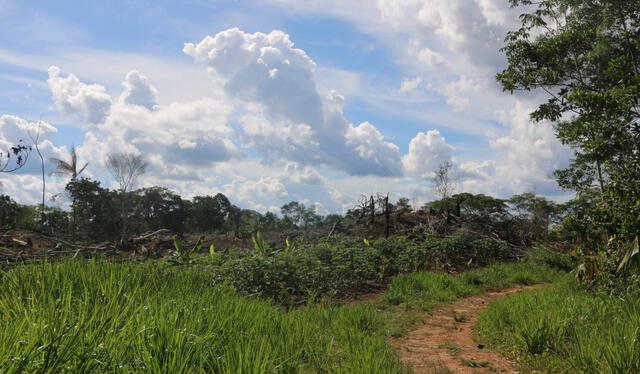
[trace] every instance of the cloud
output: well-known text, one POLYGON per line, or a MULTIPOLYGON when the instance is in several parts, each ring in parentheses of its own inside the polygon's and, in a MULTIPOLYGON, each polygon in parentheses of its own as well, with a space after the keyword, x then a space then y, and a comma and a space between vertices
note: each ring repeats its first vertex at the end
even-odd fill
POLYGON ((82 121, 94 124, 102 123, 108 115, 112 104, 112 99, 106 92, 105 87, 98 85, 88 85, 81 82, 75 75, 71 74, 66 78, 60 77, 60 70, 57 66, 52 66, 48 69, 49 77, 48 82, 56 108, 62 113, 76 117, 82 121))
POLYGON ((150 110, 153 110, 154 106, 157 105, 156 99, 157 91, 148 81, 147 77, 134 70, 129 72, 126 76, 123 84, 125 91, 121 94, 120 99, 123 103, 143 106, 150 110))
POLYGON ((207 37, 198 43, 186 43, 183 51, 197 61, 206 65, 215 79, 223 82, 224 91, 228 96, 245 104, 250 112, 243 118, 244 138, 247 143, 255 147, 269 160, 286 159, 304 164, 327 165, 352 175, 370 175, 395 176, 401 174, 401 164, 398 148, 385 140, 378 130, 369 122, 354 126, 347 121, 342 110, 345 99, 334 90, 324 97, 318 91, 314 77, 315 64, 303 50, 295 48, 288 35, 281 31, 274 31, 268 34, 260 33, 249 34, 235 28, 207 37))
POLYGON ((441 136, 439 131, 435 130, 431 130, 426 133, 419 132, 410 142, 408 154, 403 157, 403 163, 405 170, 415 175, 417 178, 425 180, 431 178, 440 165, 446 162, 450 162, 452 158, 452 154, 454 149, 451 145, 447 144, 445 138, 441 136))
POLYGON ((288 163, 285 168, 284 174, 292 183, 299 184, 319 186, 326 184, 326 179, 319 173, 313 168, 308 165, 303 166, 297 163, 288 163))
POLYGON ((224 186, 224 194, 234 201, 240 202, 244 205, 260 211, 272 210, 274 202, 287 198, 289 194, 286 187, 279 178, 268 176, 263 176, 258 180, 235 180, 224 186))
POLYGON ((93 126, 87 128, 83 145, 78 149, 79 155, 96 167, 102 166, 106 155, 111 152, 128 152, 142 154, 150 163, 150 171, 162 175, 169 179, 198 179, 202 178, 192 170, 204 170, 216 163, 245 157, 244 153, 232 142, 234 131, 226 124, 232 108, 223 102, 214 99, 206 98, 189 102, 160 105, 155 102, 156 91, 145 76, 136 71, 129 72, 123 81, 124 91, 117 100, 113 100, 104 87, 96 84, 86 85, 71 73, 68 78, 59 78, 59 68, 51 67, 49 83, 57 105, 63 114, 72 115, 83 114, 88 118, 92 118, 93 126), (94 97, 100 97, 100 102, 106 105, 97 105, 94 97))

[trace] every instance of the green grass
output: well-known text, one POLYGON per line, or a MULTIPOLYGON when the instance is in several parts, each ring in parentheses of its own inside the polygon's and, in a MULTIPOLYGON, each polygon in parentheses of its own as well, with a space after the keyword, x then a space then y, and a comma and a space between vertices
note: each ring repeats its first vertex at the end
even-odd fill
MULTIPOLYGON (((386 339, 390 336, 399 336, 420 321, 420 312, 441 303, 509 285, 548 282, 558 278, 562 273, 544 266, 530 263, 504 264, 453 275, 431 272, 416 273, 397 276, 380 302, 343 305, 320 304, 289 310, 267 299, 243 295, 220 282, 221 277, 207 261, 185 266, 176 266, 160 261, 144 263, 101 260, 66 259, 57 262, 25 265, 0 273, 0 373, 88 373, 92 372, 211 373, 400 373, 404 370, 395 352, 386 339)), ((278 280, 287 275, 276 267, 262 281, 278 280)))
POLYGON ((509 296, 494 303, 479 316, 478 325, 481 337, 496 346, 522 357, 528 369, 536 369, 551 373, 561 372, 580 373, 600 373, 623 374, 640 372, 640 301, 635 296, 626 298, 592 294, 579 289, 570 276, 546 289, 509 296))
POLYGON ((161 264, 117 263, 104 260, 64 260, 54 264, 22 266, 0 274, 0 373, 39 372, 62 373, 103 372, 198 373, 292 373, 296 372, 375 373, 397 373, 402 371, 396 355, 384 339, 381 316, 368 304, 349 307, 323 306, 287 311, 266 301, 240 296, 230 289, 212 285, 211 276, 195 267, 171 267, 161 264))
POLYGON ((526 262, 507 264, 497 264, 486 268, 468 271, 458 275, 434 272, 424 272, 400 275, 394 279, 384 297, 384 301, 391 305, 403 305, 408 309, 429 310, 438 304, 477 294, 490 289, 501 289, 515 285, 528 285, 551 282, 560 278, 564 273, 545 266, 526 262))

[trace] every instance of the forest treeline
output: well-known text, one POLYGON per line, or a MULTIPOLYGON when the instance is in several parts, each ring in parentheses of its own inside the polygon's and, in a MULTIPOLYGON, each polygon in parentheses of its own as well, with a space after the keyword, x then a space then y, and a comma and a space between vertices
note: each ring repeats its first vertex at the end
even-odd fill
POLYGON ((128 192, 102 187, 100 182, 85 177, 68 182, 66 192, 72 202, 70 211, 47 206, 42 215, 40 206, 19 204, 8 195, 0 195, 0 227, 7 229, 37 230, 51 235, 76 237, 85 241, 109 240, 123 235, 128 237, 155 230, 167 229, 176 234, 195 233, 228 234, 241 238, 250 237, 258 232, 309 229, 337 224, 370 223, 370 217, 381 217, 387 208, 392 218, 392 233, 405 232, 413 225, 421 223, 419 218, 405 220, 401 217, 418 216, 444 217, 437 231, 452 233, 464 225, 465 230, 518 245, 527 246, 537 241, 558 240, 576 242, 580 240, 578 233, 562 232, 561 222, 578 214, 592 204, 593 200, 582 197, 560 204, 531 193, 525 193, 502 199, 480 194, 460 193, 426 203, 417 209, 412 206, 408 197, 399 198, 395 203, 384 204, 382 198, 364 197, 344 214, 319 214, 314 207, 295 201, 282 205, 279 212, 262 213, 249 209, 244 209, 233 203, 223 194, 199 196, 187 199, 167 188, 158 186, 143 188, 128 192))

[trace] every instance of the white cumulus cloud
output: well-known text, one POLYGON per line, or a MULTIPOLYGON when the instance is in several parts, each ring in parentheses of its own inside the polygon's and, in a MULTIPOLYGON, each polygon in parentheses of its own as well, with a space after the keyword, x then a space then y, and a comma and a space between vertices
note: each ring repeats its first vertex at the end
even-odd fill
POLYGON ((157 105, 156 99, 157 91, 148 81, 147 77, 134 70, 129 72, 126 76, 123 84, 125 91, 121 94, 120 99, 123 102, 127 104, 138 105, 143 106, 150 110, 153 110, 154 106, 157 105))
POLYGON ((440 165, 446 162, 450 162, 452 158, 452 154, 454 149, 451 145, 447 144, 445 138, 441 136, 439 131, 435 130, 431 130, 426 133, 419 132, 410 142, 408 154, 403 157, 403 162, 405 170, 413 174, 418 178, 423 179, 427 179, 431 178, 440 165))
POLYGON ((386 142, 378 130, 369 123, 354 126, 347 121, 342 110, 345 98, 334 91, 323 97, 318 90, 314 77, 315 64, 303 50, 295 48, 288 35, 281 31, 274 31, 268 34, 260 33, 250 34, 236 28, 207 37, 198 43, 187 43, 183 49, 186 54, 209 67, 215 79, 224 81, 225 94, 246 104, 253 112, 243 120, 246 140, 270 159, 284 159, 306 164, 324 164, 352 175, 370 175, 395 176, 401 174, 401 163, 398 148, 390 142, 386 142))
POLYGON ((60 76, 60 68, 52 66, 48 69, 49 77, 48 82, 53 98, 54 103, 56 107, 61 113, 74 116, 84 122, 95 124, 102 123, 108 115, 112 104, 112 100, 111 96, 107 94, 104 87, 96 84, 88 85, 80 81, 75 75, 71 74, 65 78, 60 76))

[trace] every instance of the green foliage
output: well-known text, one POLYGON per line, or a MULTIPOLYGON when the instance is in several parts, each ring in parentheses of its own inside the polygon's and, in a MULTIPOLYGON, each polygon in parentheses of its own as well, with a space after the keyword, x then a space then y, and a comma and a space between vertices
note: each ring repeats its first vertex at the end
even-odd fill
POLYGON ((264 255, 269 253, 269 249, 262 236, 261 232, 257 232, 257 234, 253 236, 252 237, 253 247, 255 251, 259 253, 264 255))
POLYGON ((231 208, 231 204, 228 199, 224 194, 219 193, 214 196, 195 196, 192 201, 190 213, 191 213, 189 223, 191 230, 198 232, 210 232, 216 230, 222 229, 223 226, 231 208))
POLYGON ((136 191, 136 194, 139 198, 134 207, 134 216, 145 223, 142 231, 158 230, 163 228, 168 229, 175 233, 184 233, 188 227, 195 224, 187 221, 190 215, 197 215, 198 218, 202 218, 199 211, 192 209, 189 201, 185 201, 178 195, 169 189, 162 187, 151 187, 136 191))
POLYGON ((38 219, 38 213, 36 208, 18 204, 10 197, 6 195, 0 195, 0 228, 23 229, 34 229, 39 226, 38 219))
POLYGON ((576 266, 575 260, 568 254, 555 251, 542 247, 536 247, 528 250, 528 259, 532 262, 540 265, 544 265, 548 267, 567 272, 573 270, 576 266))
MULTIPOLYGON (((617 266, 610 266, 621 259, 640 231, 640 112, 637 107, 640 100, 640 7, 638 1, 558 0, 545 0, 537 2, 526 0, 511 0, 513 6, 524 5, 529 12, 521 16, 522 27, 509 33, 504 51, 508 57, 509 66, 496 77, 507 91, 544 89, 550 96, 548 101, 540 105, 531 115, 533 119, 554 121, 557 137, 575 150, 575 157, 569 167, 556 173, 560 187, 577 191, 579 195, 591 195, 596 187, 599 191, 596 201, 578 216, 564 222, 568 230, 582 235, 584 253, 588 256, 604 254, 604 261, 598 264, 603 270, 602 274, 608 280, 623 282, 628 273, 615 271, 617 266)), ((582 266, 586 273, 593 272, 593 258, 587 258, 582 266)))
POLYGON ((542 290, 512 295, 491 304, 489 308, 480 315, 478 321, 479 332, 482 338, 505 350, 524 354, 531 368, 551 372, 592 373, 640 373, 640 341, 637 336, 640 329, 640 302, 636 295, 611 296, 586 292, 578 288, 568 277, 564 281, 542 290))
POLYGON ((321 218, 316 212, 314 206, 310 207, 307 207, 302 203, 296 201, 292 201, 281 206, 281 212, 284 218, 289 221, 295 226, 303 228, 313 226, 318 224, 321 222, 321 218))
POLYGON ((323 306, 309 307, 288 312, 268 302, 239 296, 227 287, 213 287, 212 274, 203 266, 173 267, 157 262, 147 264, 98 260, 85 261, 76 259, 41 265, 22 266, 0 274, 0 363, 2 373, 29 372, 74 373, 84 372, 169 373, 289 373, 302 372, 325 373, 404 373, 395 353, 382 336, 384 320, 370 304, 349 307, 323 306))
MULTIPOLYGON (((192 248, 187 248, 183 246, 180 240, 177 235, 174 235, 173 240, 175 251, 174 255, 177 263, 184 264, 191 262, 191 256, 192 254, 200 252, 202 248, 202 244, 205 238, 202 235, 192 248)), ((212 252, 213 244, 210 249, 210 253, 212 252)))
POLYGON ((89 237, 93 240, 111 240, 120 235, 120 213, 118 209, 119 202, 117 193, 101 187, 99 182, 84 178, 80 179, 72 180, 67 184, 65 188, 74 202, 74 210, 77 220, 78 232, 80 236, 89 237))
POLYGON ((477 294, 487 289, 497 289, 519 284, 526 285, 553 281, 558 279, 566 273, 551 269, 547 267, 530 263, 515 263, 513 264, 499 264, 484 268, 465 272, 460 275, 454 275, 437 272, 422 272, 411 274, 402 274, 394 279, 384 297, 385 302, 394 305, 404 304, 410 307, 427 310, 437 304, 477 294))

